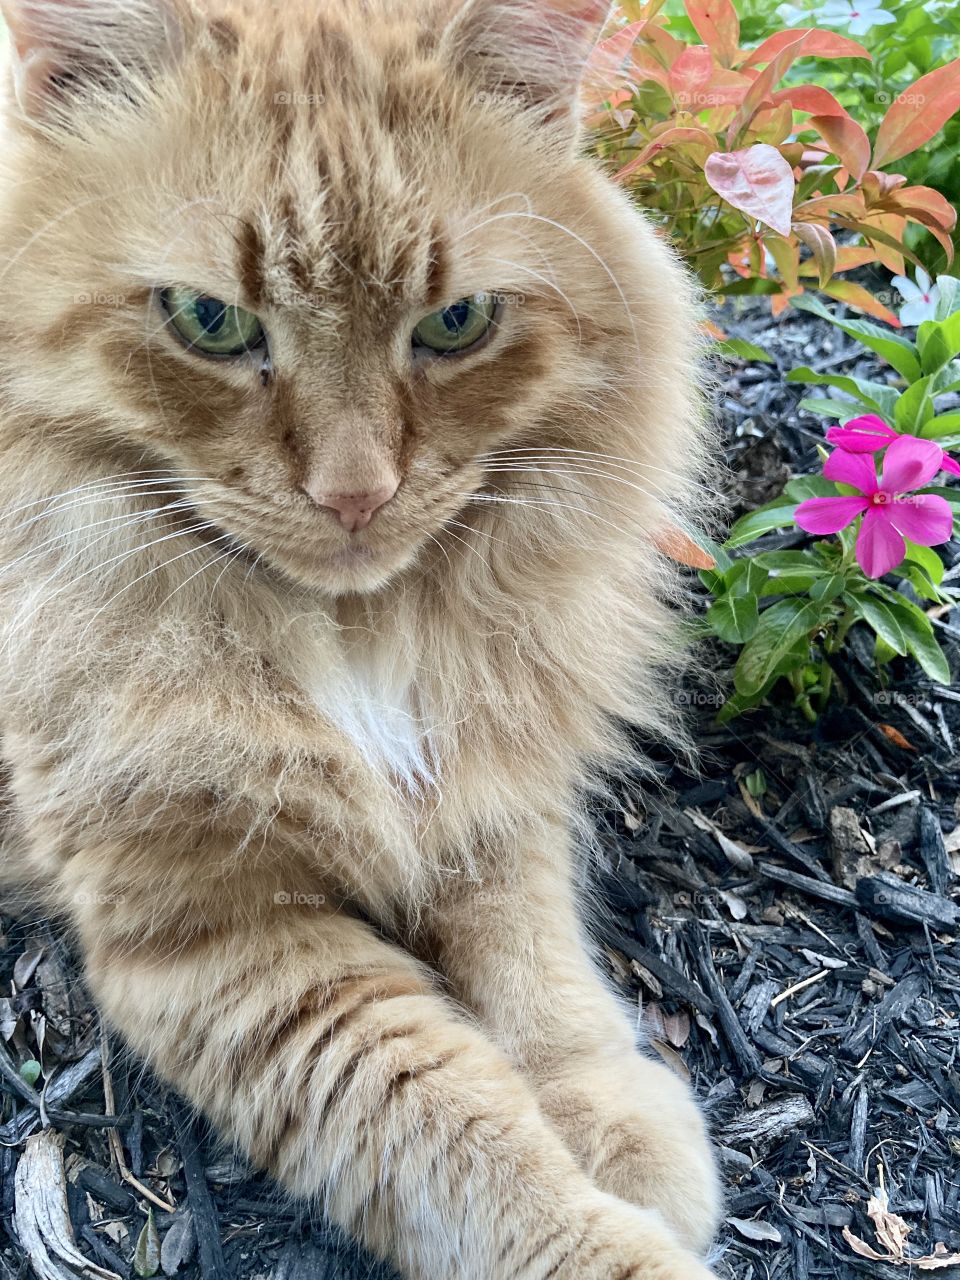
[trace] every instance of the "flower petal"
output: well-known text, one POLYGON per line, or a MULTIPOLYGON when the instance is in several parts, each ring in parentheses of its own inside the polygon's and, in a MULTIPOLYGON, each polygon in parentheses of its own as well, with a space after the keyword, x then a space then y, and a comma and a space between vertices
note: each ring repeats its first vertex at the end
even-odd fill
POLYGON ((907 303, 901 308, 899 317, 902 325, 909 327, 917 327, 926 320, 934 320, 936 316, 936 305, 934 301, 918 298, 907 303))
POLYGON ((890 444, 884 458, 880 487, 889 494, 903 493, 918 489, 930 482, 941 468, 943 449, 932 440, 925 440, 912 436, 900 436, 890 444))
POLYGON ((871 508, 865 516, 856 543, 856 557, 861 568, 868 577, 878 579, 901 563, 906 553, 904 538, 892 525, 888 508, 871 508))
POLYGON ((953 458, 944 452, 941 464, 941 469, 951 474, 960 476, 960 464, 953 458))
POLYGON ((823 468, 823 473, 826 478, 836 482, 853 485, 865 494, 875 493, 879 487, 873 453, 856 452, 838 448, 827 459, 823 468))
POLYGON ((807 532, 815 534, 826 534, 835 533, 848 525, 869 506, 868 499, 853 496, 811 498, 799 504, 795 514, 796 524, 807 532))
POLYGON ((826 432, 826 440, 838 447, 854 453, 873 453, 884 447, 897 437, 898 433, 876 415, 865 415, 848 421, 844 426, 830 427, 826 432))
POLYGON ((922 298, 923 290, 915 283, 905 276, 893 276, 891 282, 906 302, 911 302, 922 298))
POLYGON ((905 537, 923 546, 935 546, 946 542, 951 538, 953 530, 953 514, 949 503, 940 496, 931 494, 912 494, 898 498, 891 508, 889 517, 894 527, 905 537))
POLYGON ((915 270, 915 275, 916 283, 922 294, 929 294, 931 286, 931 279, 929 275, 922 266, 917 266, 915 270))

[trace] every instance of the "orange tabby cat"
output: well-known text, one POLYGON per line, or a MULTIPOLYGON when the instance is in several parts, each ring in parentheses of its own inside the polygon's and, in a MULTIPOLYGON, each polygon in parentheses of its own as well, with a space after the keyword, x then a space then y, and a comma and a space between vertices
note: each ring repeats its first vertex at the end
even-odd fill
POLYGON ((584 796, 602 773, 631 761, 627 722, 662 731, 671 719, 663 675, 678 646, 653 539, 666 514, 692 506, 701 449, 692 289, 664 244, 578 150, 577 87, 607 9, 603 0, 1 0, 12 42, 0 212, 0 584, 3 757, 13 777, 8 849, 76 929, 96 999, 125 1039, 248 1154, 414 1280, 701 1280, 720 1201, 705 1125, 685 1083, 635 1051, 631 1023, 594 968, 578 918, 576 861, 584 796))

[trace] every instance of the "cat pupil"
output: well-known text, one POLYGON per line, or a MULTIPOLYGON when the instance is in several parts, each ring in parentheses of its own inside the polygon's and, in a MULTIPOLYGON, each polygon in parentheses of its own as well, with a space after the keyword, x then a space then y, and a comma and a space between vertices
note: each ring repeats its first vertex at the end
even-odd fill
POLYGON ((446 310, 443 317, 445 325, 450 332, 457 333, 466 326, 471 310, 471 302, 464 300, 459 303, 455 304, 446 310))
POLYGON ((195 311, 196 317, 205 332, 211 335, 216 335, 222 329, 226 315, 226 304, 216 298, 204 297, 197 300, 195 304, 195 311))

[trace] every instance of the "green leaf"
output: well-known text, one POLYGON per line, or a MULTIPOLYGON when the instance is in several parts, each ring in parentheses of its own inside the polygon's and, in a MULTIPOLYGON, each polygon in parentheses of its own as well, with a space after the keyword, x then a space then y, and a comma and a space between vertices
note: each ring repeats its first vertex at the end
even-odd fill
POLYGON ((932 548, 920 545, 907 540, 906 544, 907 550, 905 559, 920 566, 935 586, 939 586, 943 580, 945 570, 941 558, 932 548))
POLYGON ((139 1277, 149 1278, 157 1275, 161 1265, 161 1247, 159 1235, 154 1221, 152 1207, 148 1211, 147 1221, 138 1238, 134 1253, 133 1264, 134 1270, 139 1277))
POLYGON ((40 1063, 34 1059, 30 1059, 20 1065, 19 1074, 28 1085, 32 1087, 36 1084, 41 1075, 42 1069, 40 1063))
POLYGON ((925 374, 932 374, 938 371, 960 352, 960 312, 956 312, 944 321, 926 321, 921 324, 918 331, 918 345, 920 350, 922 369, 925 374))
POLYGON ((754 695, 746 696, 735 692, 727 700, 718 713, 716 720, 719 725, 725 725, 738 716, 759 706, 762 702, 767 691, 766 689, 754 695))
POLYGON ((899 571, 912 586, 918 597, 923 600, 938 604, 943 602, 943 598, 937 588, 931 583, 929 579, 917 565, 904 563, 901 566, 899 571))
POLYGON ((774 358, 761 347, 744 339, 736 338, 731 338, 715 342, 709 349, 708 354, 725 358, 772 363, 774 358))
POLYGON ((855 611, 896 654, 906 656, 908 649, 906 639, 901 626, 891 606, 871 595, 855 595, 851 594, 848 599, 855 611))
POLYGON ((936 281, 939 295, 936 313, 936 320, 944 320, 960 309, 960 279, 947 275, 940 274, 936 281))
POLYGON ((846 589, 847 581, 844 575, 839 573, 831 573, 813 584, 810 589, 811 599, 820 604, 827 604, 838 598, 846 589))
POLYGON ((740 296, 771 295, 780 293, 782 289, 781 281, 758 277, 744 278, 731 283, 724 283, 718 290, 719 296, 740 296))
POLYGON ((786 496, 798 503, 813 497, 836 496, 837 488, 833 482, 820 475, 793 477, 786 485, 784 492, 786 496))
POLYGON ((793 305, 813 313, 830 322, 872 350, 896 370, 910 384, 921 377, 921 369, 913 344, 906 339, 867 321, 841 319, 835 316, 816 298, 806 295, 793 299, 793 305))
POLYGON ((758 604, 756 595, 735 595, 727 594, 716 601, 708 610, 706 616, 707 622, 721 640, 731 644, 741 644, 750 639, 757 629, 759 622, 758 604))
POLYGON ((919 435, 924 425, 932 419, 935 413, 932 396, 932 376, 926 376, 911 385, 898 399, 895 406, 894 423, 899 431, 919 435))
POLYGON ((752 542, 764 534, 773 530, 789 527, 794 523, 794 515, 797 503, 788 503, 778 500, 741 517, 735 522, 724 545, 727 550, 732 550, 752 542))
POLYGON ((835 419, 843 422, 862 413, 862 407, 845 400, 837 400, 818 397, 814 398, 805 398, 800 401, 798 407, 816 416, 828 419, 835 419))
MULTIPOLYGON (((844 392, 857 400, 865 407, 878 414, 883 412, 880 401, 874 394, 880 385, 846 375, 818 373, 806 366, 800 366, 791 370, 786 376, 786 382, 800 382, 812 385, 828 385, 844 392)), ((883 391, 889 390, 881 387, 883 391)))
POLYGON ((878 665, 885 665, 898 656, 895 650, 888 645, 879 634, 875 634, 874 659, 878 665))
POLYGON ((821 611, 812 602, 790 599, 774 604, 762 614, 755 634, 745 645, 734 671, 734 681, 737 692, 749 696, 757 693, 775 676, 794 669, 807 660, 807 646, 798 643, 819 625, 821 611))
POLYGON ((922 610, 905 599, 896 604, 891 603, 889 607, 896 616, 903 632, 908 650, 929 677, 940 683, 949 685, 951 681, 951 672, 946 656, 935 637, 932 625, 922 610))
POLYGON ((818 583, 832 575, 831 571, 810 551, 780 551, 760 554, 754 557, 754 562, 767 571, 768 578, 765 587, 765 594, 792 594, 809 592, 818 583))
POLYGON ((952 412, 936 416, 927 421, 919 434, 924 438, 938 440, 942 447, 956 447, 960 442, 960 412, 952 412))

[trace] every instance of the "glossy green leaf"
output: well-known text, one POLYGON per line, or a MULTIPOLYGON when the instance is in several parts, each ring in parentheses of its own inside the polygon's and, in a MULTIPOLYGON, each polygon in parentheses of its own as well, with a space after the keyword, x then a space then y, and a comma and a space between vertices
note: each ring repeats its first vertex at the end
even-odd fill
POLYGON ((837 317, 817 298, 806 295, 793 300, 794 305, 827 320, 872 350, 896 370, 909 384, 921 376, 921 368, 913 344, 908 340, 868 321, 848 320, 837 317))
POLYGON ((724 545, 729 550, 749 544, 765 534, 774 530, 793 526, 797 502, 788 503, 778 500, 741 517, 735 522, 724 545))
POLYGON ((926 376, 911 385, 899 398, 895 406, 894 423, 899 431, 919 435, 926 423, 934 417, 934 408, 930 376, 926 376))
POLYGON ((903 598, 900 603, 889 606, 900 624, 909 652, 932 679, 948 686, 951 681, 951 672, 947 658, 935 637, 932 624, 921 609, 903 598))
POLYGON ((850 595, 850 604, 861 619, 865 621, 897 655, 906 656, 908 649, 905 635, 896 615, 888 604, 872 595, 850 595))
POLYGON ((762 614, 755 634, 745 645, 734 671, 735 687, 739 693, 749 696, 761 690, 772 677, 783 672, 785 663, 791 664, 800 652, 798 642, 805 639, 820 623, 820 610, 813 602, 790 599, 774 604, 762 614))
POLYGON ((736 338, 729 338, 713 344, 709 350, 709 354, 725 358, 772 363, 774 358, 761 347, 744 339, 736 338))
POLYGON ((750 639, 756 631, 759 623, 758 603, 756 595, 736 595, 728 594, 723 596, 708 609, 706 617, 709 625, 722 641, 732 644, 741 644, 750 639))
POLYGON ((960 312, 956 312, 943 321, 927 321, 921 324, 918 331, 918 345, 920 352, 922 369, 925 374, 936 373, 960 352, 960 312))

